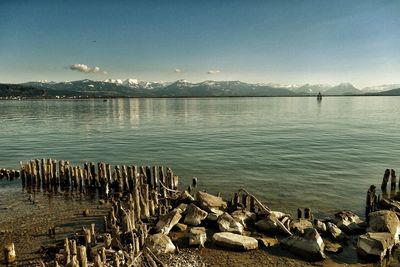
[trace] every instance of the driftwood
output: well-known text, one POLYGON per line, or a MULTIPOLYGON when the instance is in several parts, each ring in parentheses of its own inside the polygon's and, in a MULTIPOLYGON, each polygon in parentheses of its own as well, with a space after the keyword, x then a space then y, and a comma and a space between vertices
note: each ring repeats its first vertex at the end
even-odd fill
MULTIPOLYGON (((250 196, 252 198, 253 198, 256 203, 264 214, 268 216, 269 215, 271 214, 271 209, 260 202, 255 196, 251 194, 245 189, 242 188, 238 190, 243 192, 250 196)), ((274 216, 271 216, 271 218, 278 226, 281 230, 290 236, 292 235, 292 234, 288 228, 274 216)))
POLYGON ((156 263, 162 267, 166 267, 167 265, 165 264, 159 259, 158 258, 150 249, 146 247, 146 249, 145 247, 147 253, 150 254, 153 259, 156 263))

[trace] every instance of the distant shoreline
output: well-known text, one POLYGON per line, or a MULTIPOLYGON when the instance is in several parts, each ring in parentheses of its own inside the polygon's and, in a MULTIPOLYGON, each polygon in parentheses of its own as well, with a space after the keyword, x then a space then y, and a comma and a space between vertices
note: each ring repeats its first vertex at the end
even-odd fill
MULTIPOLYGON (((89 96, 67 97, 59 97, 61 98, 53 97, 26 97, 12 96, 0 97, 0 100, 7 101, 32 100, 96 100, 121 99, 201 99, 224 98, 316 98, 316 95, 302 95, 280 96, 256 96, 241 95, 237 96, 153 96, 149 97, 139 96, 101 96, 97 97, 89 96)), ((356 94, 354 95, 329 95, 323 96, 323 98, 332 97, 397 97, 400 95, 386 95, 372 94, 368 94, 362 95, 356 94)))

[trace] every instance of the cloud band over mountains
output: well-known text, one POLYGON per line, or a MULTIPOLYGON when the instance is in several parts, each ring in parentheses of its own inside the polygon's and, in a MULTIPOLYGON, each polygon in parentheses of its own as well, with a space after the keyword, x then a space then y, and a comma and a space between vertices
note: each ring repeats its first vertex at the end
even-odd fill
POLYGON ((221 71, 217 69, 215 70, 210 70, 206 73, 208 74, 212 74, 211 75, 215 74, 219 74, 221 71))
POLYGON ((76 71, 84 73, 94 73, 107 74, 107 72, 103 70, 96 66, 95 67, 91 67, 85 64, 73 64, 69 66, 70 71, 71 70, 76 71))

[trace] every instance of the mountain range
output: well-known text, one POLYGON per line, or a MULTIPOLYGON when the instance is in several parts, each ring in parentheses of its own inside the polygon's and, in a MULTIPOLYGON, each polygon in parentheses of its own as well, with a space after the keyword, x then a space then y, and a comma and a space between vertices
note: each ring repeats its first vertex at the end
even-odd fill
POLYGON ((337 85, 315 84, 294 85, 266 84, 255 84, 238 81, 212 81, 210 80, 197 83, 192 83, 185 80, 180 80, 173 82, 154 82, 140 81, 136 79, 108 79, 101 81, 97 81, 86 79, 83 80, 60 82, 47 82, 43 81, 18 84, 0 84, 0 97, 25 97, 30 98, 35 97, 40 98, 44 97, 51 98, 122 97, 218 97, 241 96, 304 96, 315 95, 320 92, 324 95, 400 95, 400 84, 381 85, 373 87, 367 87, 360 90, 356 88, 350 83, 342 83, 337 85))

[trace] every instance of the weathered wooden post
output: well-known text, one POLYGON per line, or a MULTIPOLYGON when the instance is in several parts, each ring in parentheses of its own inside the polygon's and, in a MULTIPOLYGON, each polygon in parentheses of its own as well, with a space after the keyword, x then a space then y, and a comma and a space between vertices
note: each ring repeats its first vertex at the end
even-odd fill
POLYGON ((64 241, 64 254, 65 262, 66 264, 70 263, 71 259, 70 244, 68 238, 65 238, 64 241))
POLYGON ((377 198, 375 192, 375 185, 371 185, 368 191, 367 190, 366 203, 366 207, 365 212, 366 222, 369 222, 369 213, 375 211, 375 207, 377 202, 377 198))
POLYGON ((92 222, 90 230, 91 238, 91 245, 93 246, 95 245, 97 241, 96 239, 95 224, 93 223, 92 222))
POLYGON ((311 211, 311 209, 309 208, 305 208, 304 211, 304 218, 310 220, 314 219, 313 218, 311 211))
POLYGON ((82 267, 88 267, 87 259, 86 248, 85 246, 79 246, 79 251, 78 258, 79 266, 82 267))
POLYGON ((4 253, 4 259, 6 264, 14 264, 16 260, 16 254, 15 250, 14 243, 12 243, 5 246, 3 251, 4 253))
POLYGON ((394 190, 396 190, 396 177, 394 169, 391 169, 390 173, 391 181, 391 188, 392 192, 394 190))
POLYGON ((297 211, 297 219, 301 219, 302 217, 302 212, 300 208, 298 208, 297 211))
POLYGON ((158 174, 158 170, 157 166, 153 166, 152 169, 153 177, 153 181, 152 186, 153 184, 153 189, 157 190, 157 187, 159 183, 158 182, 159 178, 158 174))

